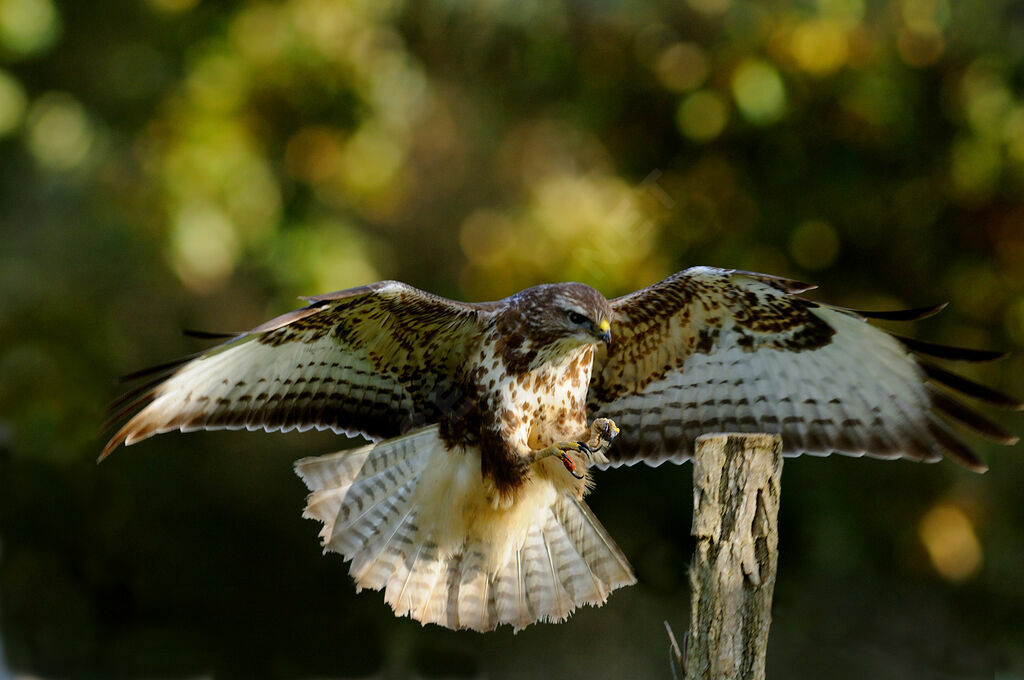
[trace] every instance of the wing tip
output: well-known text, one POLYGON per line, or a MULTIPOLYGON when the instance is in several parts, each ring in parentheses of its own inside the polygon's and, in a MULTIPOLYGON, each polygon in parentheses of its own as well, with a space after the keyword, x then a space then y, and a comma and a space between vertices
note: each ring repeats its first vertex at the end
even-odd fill
POLYGON ((940 367, 928 361, 919 359, 918 364, 930 380, 934 383, 940 385, 957 394, 972 398, 993 407, 1014 411, 1024 411, 1024 401, 1016 398, 963 376, 940 367))
POLYGON ((129 445, 126 441, 125 433, 124 428, 114 435, 105 445, 96 460, 96 464, 98 465, 106 459, 122 444, 129 445))
POLYGON ((963 425, 994 443, 1006 446, 1014 445, 1020 440, 1017 436, 1009 432, 1001 426, 969 407, 959 402, 947 393, 933 386, 928 385, 929 400, 934 411, 944 416, 963 425))
POLYGON ((957 461, 962 465, 969 470, 978 474, 984 474, 988 472, 989 468, 987 464, 979 460, 973 462, 957 461))
POLYGON ((948 301, 939 304, 913 308, 881 311, 857 309, 838 306, 834 307, 867 319, 906 322, 923 320, 934 316, 941 312, 948 307, 948 301))
POLYGON ((905 348, 914 353, 942 359, 979 363, 995 361, 1006 358, 1010 353, 1006 351, 964 348, 919 340, 893 333, 889 334, 902 344, 905 348))
POLYGON ((1006 434, 1006 435, 999 438, 990 438, 995 443, 1004 446, 1010 447, 1014 446, 1018 444, 1020 440, 1018 436, 1010 434, 1006 434))
POLYGON ((187 423, 179 418, 160 418, 151 413, 147 407, 128 420, 111 438, 106 444, 99 455, 97 463, 103 462, 119 445, 130 446, 157 434, 177 429, 181 430, 187 423))

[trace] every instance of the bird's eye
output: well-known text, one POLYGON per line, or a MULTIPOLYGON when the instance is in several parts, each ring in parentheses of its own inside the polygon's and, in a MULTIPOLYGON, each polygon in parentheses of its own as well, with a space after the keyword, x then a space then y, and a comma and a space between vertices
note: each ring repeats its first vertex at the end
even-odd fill
POLYGON ((589 323, 589 319, 585 316, 573 310, 567 311, 567 316, 570 322, 576 325, 586 325, 589 323))

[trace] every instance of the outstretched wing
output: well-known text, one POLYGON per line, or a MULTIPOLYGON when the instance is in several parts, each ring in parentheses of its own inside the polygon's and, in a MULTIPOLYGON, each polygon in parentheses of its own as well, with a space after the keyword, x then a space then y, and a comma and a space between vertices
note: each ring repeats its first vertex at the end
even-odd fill
POLYGON ((492 304, 472 305, 451 301, 397 282, 388 281, 308 299, 309 305, 266 323, 180 365, 165 366, 169 373, 125 396, 126 406, 112 418, 113 422, 145 404, 107 443, 101 458, 122 442, 127 445, 169 430, 224 429, 304 430, 316 428, 383 438, 436 422, 465 396, 460 387, 470 351, 476 345, 492 304))
POLYGON ((899 320, 923 318, 942 308, 874 314, 830 307, 795 296, 812 286, 765 275, 700 267, 683 271, 650 287, 613 301, 612 344, 596 357, 588 401, 589 416, 613 418, 622 431, 607 454, 611 467, 643 461, 651 465, 690 458, 696 436, 712 431, 781 433, 786 455, 834 453, 932 461, 947 455, 976 470, 985 466, 943 420, 956 420, 1002 444, 1014 444, 1017 439, 964 405, 934 383, 998 406, 1021 409, 1024 404, 947 371, 914 354, 972 361, 999 358, 999 353, 951 348, 893 336, 865 322, 867 316, 899 320))

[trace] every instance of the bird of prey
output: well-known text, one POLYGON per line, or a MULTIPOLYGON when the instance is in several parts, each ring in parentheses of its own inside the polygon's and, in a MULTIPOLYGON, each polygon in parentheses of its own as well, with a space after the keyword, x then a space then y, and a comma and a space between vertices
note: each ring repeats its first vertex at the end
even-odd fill
POLYGON ((532 287, 495 303, 457 303, 391 280, 308 299, 306 305, 200 354, 163 367, 156 378, 127 395, 112 422, 139 409, 108 442, 102 454, 162 432, 242 428, 275 431, 322 429, 364 436, 376 443, 296 462, 296 471, 310 489, 304 516, 322 521, 321 544, 348 559, 357 588, 381 589, 395 613, 452 628, 485 631, 505 623, 518 630, 538 620, 561 621, 582 604, 601 605, 611 591, 636 581, 628 561, 583 500, 591 485, 588 468, 688 460, 698 435, 712 431, 781 433, 785 455, 834 453, 932 462, 947 456, 979 472, 985 466, 948 424, 952 420, 1005 445, 1017 439, 956 399, 957 393, 994 406, 1022 409, 1024 404, 936 365, 932 358, 971 361, 998 359, 1000 353, 947 347, 889 334, 865 322, 868 318, 914 320, 936 314, 943 306, 895 312, 863 312, 831 306, 798 297, 810 287, 792 280, 742 271, 695 267, 611 302, 580 282, 532 287))

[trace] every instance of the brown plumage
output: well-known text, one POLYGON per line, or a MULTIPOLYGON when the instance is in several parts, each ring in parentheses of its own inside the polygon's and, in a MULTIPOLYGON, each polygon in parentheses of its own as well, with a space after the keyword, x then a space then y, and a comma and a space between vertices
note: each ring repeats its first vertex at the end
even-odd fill
POLYGON ((954 398, 955 392, 1004 408, 1021 409, 1021 402, 919 359, 916 354, 972 362, 999 358, 1002 353, 948 347, 890 335, 864 322, 865 318, 911 320, 936 314, 943 306, 896 312, 866 312, 837 308, 794 296, 810 286, 761 274, 695 267, 642 290, 612 301, 612 343, 598 352, 588 399, 590 414, 614 419, 623 432, 607 454, 611 466, 644 462, 651 465, 688 459, 697 435, 714 431, 781 433, 786 455, 837 453, 935 462, 946 455, 975 470, 985 470, 985 466, 944 420, 952 419, 1002 444, 1016 443, 1016 438, 954 398), (932 382, 954 391, 953 395, 933 386, 932 382))
POLYGON ((947 417, 1006 445, 1016 439, 953 397, 958 392, 995 406, 1021 409, 1022 403, 914 356, 990 360, 995 353, 950 348, 888 335, 864 322, 866 317, 904 320, 927 317, 939 308, 873 313, 835 308, 796 297, 810 286, 786 279, 729 270, 693 268, 611 303, 590 287, 578 283, 542 285, 493 303, 461 304, 391 281, 307 299, 310 304, 181 363, 126 396, 114 421, 140 408, 112 438, 100 455, 167 430, 261 428, 269 431, 314 428, 367 436, 378 444, 299 462, 296 469, 312 490, 305 514, 322 521, 324 548, 344 554, 359 587, 381 588, 396 611, 426 622, 485 630, 505 622, 519 628, 537 620, 561 620, 579 604, 600 604, 615 587, 634 582, 628 562, 581 500, 589 487, 586 467, 686 460, 698 435, 712 430, 782 433, 786 455, 838 453, 932 461, 947 455, 977 470, 984 466, 945 422, 947 417))

